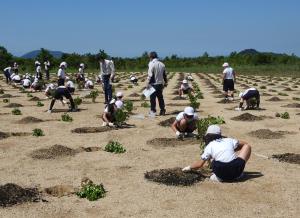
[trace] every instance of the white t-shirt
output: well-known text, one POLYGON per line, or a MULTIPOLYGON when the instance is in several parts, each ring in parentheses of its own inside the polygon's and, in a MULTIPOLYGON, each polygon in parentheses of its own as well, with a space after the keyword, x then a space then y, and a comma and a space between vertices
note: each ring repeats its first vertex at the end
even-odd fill
POLYGON ((242 96, 241 97, 245 96, 248 92, 252 90, 252 91, 257 89, 255 88, 250 88, 244 91, 242 96))
POLYGON ((13 81, 20 81, 21 79, 19 75, 14 75, 12 78, 13 81))
POLYGON ((182 90, 186 90, 190 88, 189 84, 181 84, 181 88, 182 90))
POLYGON ((11 80, 12 78, 13 80, 13 77, 17 74, 13 73, 10 75, 11 80))
POLYGON ((30 86, 31 85, 31 81, 29 79, 25 78, 22 83, 23 86, 30 86))
POLYGON ((93 86, 93 82, 91 80, 87 80, 89 81, 86 81, 85 86, 85 88, 90 88, 88 87, 93 86))
POLYGON ((165 83, 164 78, 165 69, 165 65, 156 58, 149 62, 148 67, 149 67, 148 72, 148 81, 149 79, 149 82, 154 74, 155 81, 151 81, 155 84, 163 84, 165 83))
POLYGON ((50 62, 49 61, 45 61, 44 64, 45 70, 48 70, 50 66, 50 62))
POLYGON ((84 74, 84 71, 82 67, 81 66, 78 70, 79 74, 84 74))
POLYGON ((41 71, 41 66, 37 66, 36 68, 36 72, 40 73, 41 71))
POLYGON ((114 64, 112 60, 107 60, 105 59, 103 63, 101 61, 100 64, 100 72, 101 76, 106 75, 111 75, 112 78, 113 74, 114 76, 115 70, 114 64))
POLYGON ((7 67, 3 70, 5 71, 9 71, 9 73, 11 73, 12 67, 7 67))
POLYGON ((66 75, 65 76, 65 72, 61 67, 58 71, 58 72, 57 76, 62 79, 65 79, 66 75))
POLYGON ((234 72, 233 68, 229 67, 228 67, 224 69, 223 74, 225 74, 225 79, 234 79, 234 74, 233 76, 234 72))
POLYGON ((118 109, 122 109, 123 107, 123 102, 121 100, 117 100, 115 103, 115 105, 116 105, 118 109))
MULTIPOLYGON (((183 118, 184 120, 184 112, 180 112, 177 116, 176 119, 177 122, 180 122, 183 118)), ((194 112, 194 116, 193 120, 198 120, 198 115, 195 113, 194 112)))
POLYGON ((230 138, 220 138, 209 143, 204 150, 203 154, 201 155, 201 159, 206 160, 210 159, 214 159, 216 161, 227 163, 237 158, 237 156, 234 150, 238 147, 238 140, 230 138))
POLYGON ((71 81, 69 81, 66 83, 66 87, 73 88, 75 88, 75 86, 73 82, 71 81))

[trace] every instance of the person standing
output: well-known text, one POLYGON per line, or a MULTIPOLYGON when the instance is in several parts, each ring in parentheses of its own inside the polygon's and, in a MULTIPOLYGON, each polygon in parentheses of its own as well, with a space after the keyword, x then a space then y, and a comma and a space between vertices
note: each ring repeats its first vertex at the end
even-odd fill
POLYGON ((41 78, 42 80, 42 75, 41 66, 39 65, 41 65, 39 61, 35 61, 36 72, 36 76, 34 76, 40 80, 41 78))
POLYGON ((50 61, 48 60, 47 59, 44 63, 44 67, 46 76, 46 80, 49 80, 50 78, 50 71, 49 73, 50 69, 50 61))
POLYGON ((11 82, 12 67, 10 66, 8 67, 6 67, 3 71, 4 74, 6 78, 6 82, 7 84, 11 82))
POLYGON ((150 52, 149 56, 150 60, 148 67, 148 82, 147 86, 148 90, 152 86, 155 90, 155 92, 150 95, 150 100, 151 108, 150 115, 152 116, 156 114, 156 98, 158 98, 159 105, 160 109, 160 115, 165 115, 166 110, 165 109, 165 105, 163 95, 163 89, 167 84, 167 78, 166 73, 165 66, 162 62, 158 60, 158 56, 156 52, 152 51, 154 52, 150 52))
POLYGON ((67 67, 67 63, 65 62, 61 62, 59 68, 57 76, 58 76, 58 84, 63 84, 64 86, 66 75, 65 70, 67 67))
POLYGON ((234 94, 234 83, 236 80, 236 74, 233 68, 231 68, 227 62, 226 62, 222 65, 224 69, 222 74, 223 88, 225 99, 226 100, 233 100, 234 94))
POLYGON ((19 71, 18 70, 19 66, 16 61, 15 63, 14 61, 13 69, 15 74, 18 74, 19 71))
POLYGON ((100 69, 100 73, 104 91, 105 97, 105 104, 108 104, 112 99, 112 87, 111 83, 114 77, 115 73, 115 69, 113 61, 105 59, 107 55, 101 54, 99 56, 100 69))

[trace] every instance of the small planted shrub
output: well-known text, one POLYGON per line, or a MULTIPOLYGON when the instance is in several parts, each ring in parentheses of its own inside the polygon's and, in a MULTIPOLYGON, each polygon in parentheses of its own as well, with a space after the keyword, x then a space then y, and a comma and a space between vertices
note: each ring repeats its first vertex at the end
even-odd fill
POLYGON ((144 95, 141 95, 140 98, 140 100, 144 101, 146 98, 144 95))
POLYGON ((145 101, 142 103, 141 102, 141 107, 148 108, 150 107, 149 103, 145 101))
POLYGON ((262 85, 264 86, 260 86, 260 89, 266 89, 266 86, 262 85))
POLYGON ((27 97, 31 98, 32 96, 33 98, 33 95, 29 93, 27 93, 27 97))
POLYGON ((128 85, 128 89, 130 89, 134 87, 132 85, 128 85))
POLYGON ((124 109, 129 113, 131 113, 133 109, 133 102, 129 100, 125 100, 124 103, 124 109))
POLYGON ((188 96, 190 102, 190 106, 194 108, 195 110, 199 108, 200 104, 201 103, 196 101, 198 100, 197 96, 192 95, 194 94, 189 93, 188 96))
POLYGON ((290 119, 290 116, 288 112, 283 112, 285 113, 280 114, 280 117, 283 119, 290 119))
POLYGON ((0 94, 4 94, 4 91, 1 87, 0 92, 0 94))
POLYGON ((118 126, 122 126, 122 123, 123 125, 128 116, 128 113, 122 109, 118 109, 115 114, 115 124, 118 126))
POLYGON ((105 197, 106 191, 104 188, 104 186, 102 184, 98 185, 91 183, 93 184, 86 184, 86 185, 82 187, 80 191, 75 194, 81 198, 85 198, 89 200, 90 201, 95 201, 101 198, 105 197))
POLYGON ((105 151, 113 153, 122 153, 126 152, 126 150, 119 142, 115 141, 110 141, 105 147, 105 151))
POLYGON ((62 115, 61 116, 61 120, 65 122, 72 122, 73 120, 73 119, 69 114, 65 113, 62 115))
POLYGON ((9 99, 3 99, 3 103, 9 103, 10 102, 9 99))
POLYGON ((37 102, 37 107, 43 107, 45 105, 40 101, 37 102))
POLYGON ((37 129, 33 129, 32 135, 37 137, 44 136, 44 133, 42 129, 36 128, 37 129))
POLYGON ((278 95, 283 96, 288 96, 288 94, 280 92, 279 91, 278 95))
POLYGON ((300 98, 298 97, 293 97, 293 100, 300 101, 300 98))
POLYGON ((12 111, 12 114, 15 115, 21 115, 22 114, 20 109, 16 108, 15 107, 12 111))
POLYGON ((26 93, 26 91, 24 87, 20 87, 19 89, 20 93, 26 93))
POLYGON ((82 104, 82 99, 78 96, 73 100, 76 108, 78 108, 78 106, 82 104))
POLYGON ((256 83, 251 84, 254 86, 255 86, 259 85, 256 83))
POLYGON ((92 101, 94 104, 96 99, 99 95, 99 91, 97 90, 92 90, 89 95, 90 95, 91 99, 92 97, 92 101))

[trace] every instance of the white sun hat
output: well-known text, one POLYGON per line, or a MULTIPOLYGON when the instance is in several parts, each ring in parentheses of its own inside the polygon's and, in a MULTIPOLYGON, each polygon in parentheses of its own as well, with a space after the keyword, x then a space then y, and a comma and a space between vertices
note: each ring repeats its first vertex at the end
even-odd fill
POLYGON ((194 109, 191 107, 186 107, 184 110, 184 114, 188 115, 189 116, 195 115, 194 114, 194 109))
POLYGON ((116 96, 119 97, 123 97, 123 93, 119 91, 120 92, 117 92, 116 96))
POLYGON ((242 97, 244 93, 242 92, 240 92, 239 97, 240 99, 242 97))
POLYGON ((217 125, 210 125, 207 130, 206 133, 207 134, 216 134, 221 135, 221 130, 219 126, 217 125))
POLYGON ((40 65, 40 62, 39 61, 35 61, 35 65, 40 65))
POLYGON ((183 84, 187 84, 188 82, 185 78, 182 82, 183 84))
POLYGON ((84 66, 85 66, 83 62, 82 64, 81 62, 80 67, 84 68, 84 66))
POLYGON ((229 67, 229 63, 226 62, 221 66, 225 67, 229 67))
POLYGON ((60 67, 65 66, 63 67, 67 68, 67 63, 65 62, 61 62, 60 65, 60 67))

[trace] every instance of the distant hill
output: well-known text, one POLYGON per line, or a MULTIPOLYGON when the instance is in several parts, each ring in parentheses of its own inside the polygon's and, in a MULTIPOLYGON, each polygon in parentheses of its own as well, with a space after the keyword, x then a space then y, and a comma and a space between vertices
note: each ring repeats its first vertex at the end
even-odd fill
MULTIPOLYGON (((36 58, 40 51, 41 50, 35 50, 30 52, 29 52, 21 56, 21 58, 29 59, 33 59, 36 58)), ((62 56, 63 52, 59 51, 49 51, 51 55, 52 55, 56 58, 60 58, 62 56)))
POLYGON ((241 51, 237 54, 244 55, 255 55, 261 53, 254 49, 246 49, 241 51))

